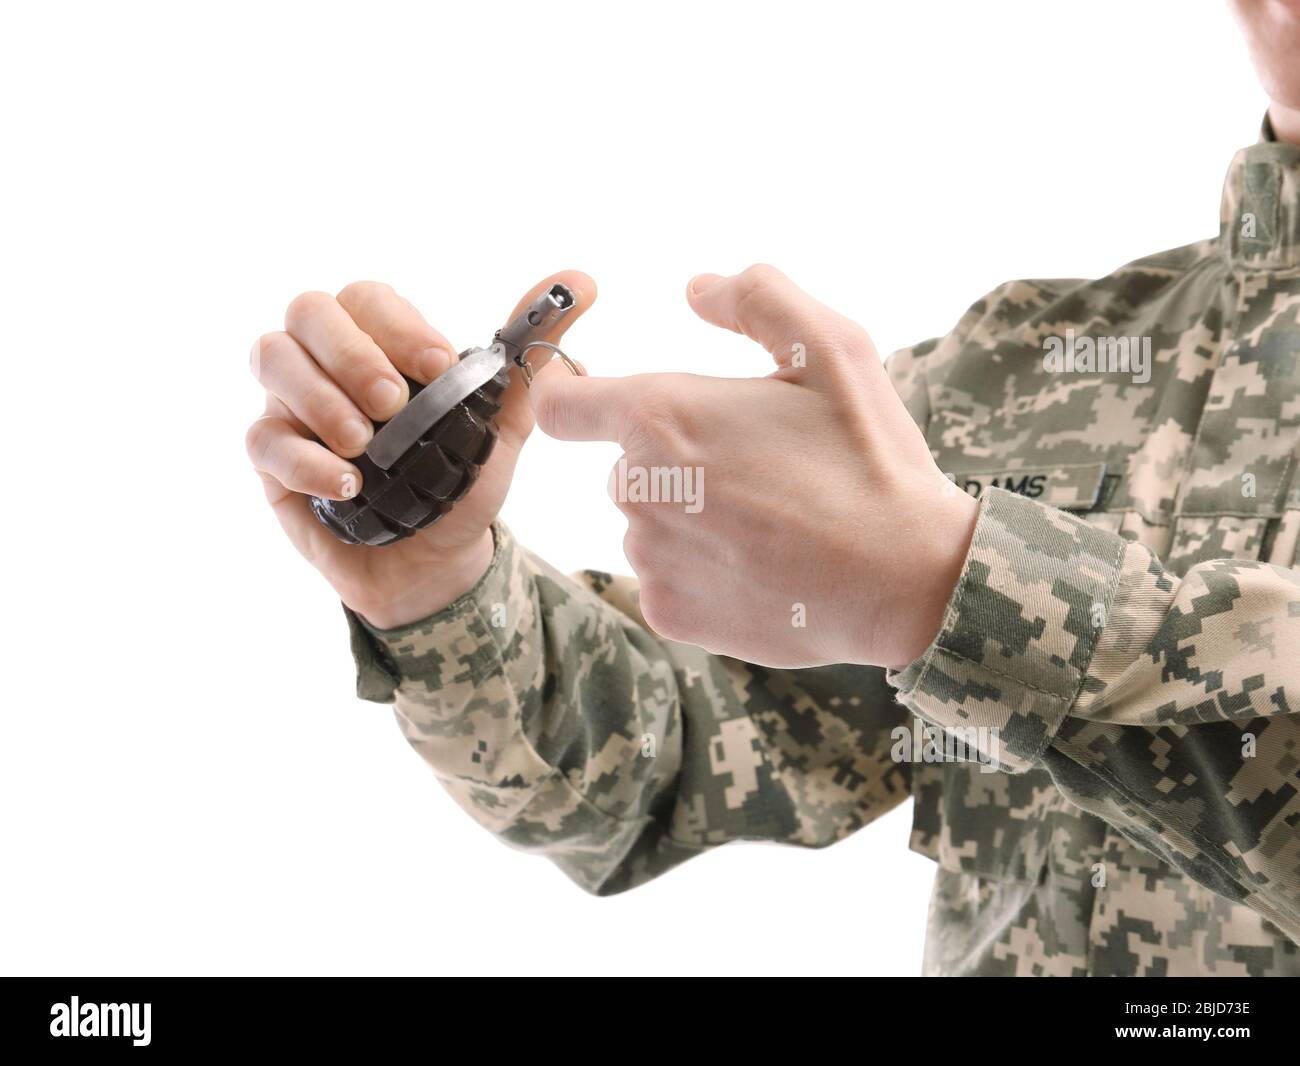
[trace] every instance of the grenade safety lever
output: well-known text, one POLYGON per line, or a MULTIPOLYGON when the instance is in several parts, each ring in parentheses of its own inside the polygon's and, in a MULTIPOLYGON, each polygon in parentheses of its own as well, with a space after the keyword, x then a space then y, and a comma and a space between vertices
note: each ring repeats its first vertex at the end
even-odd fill
POLYGON ((377 546, 400 540, 439 520, 471 489, 499 436, 495 421, 512 365, 519 367, 528 385, 533 375, 525 357, 530 348, 544 348, 557 354, 574 374, 584 371, 557 347, 540 339, 576 305, 575 295, 566 285, 554 284, 497 334, 489 347, 468 349, 451 368, 423 387, 407 378, 412 398, 396 416, 379 426, 364 454, 353 460, 364 478, 359 493, 341 502, 310 497, 313 512, 326 527, 344 542, 377 546))

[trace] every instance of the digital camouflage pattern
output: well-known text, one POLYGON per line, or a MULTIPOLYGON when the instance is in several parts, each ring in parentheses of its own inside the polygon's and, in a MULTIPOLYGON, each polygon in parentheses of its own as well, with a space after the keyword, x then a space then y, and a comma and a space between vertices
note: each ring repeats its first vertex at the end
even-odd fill
POLYGON ((496 526, 497 550, 489 570, 470 594, 428 621, 380 632, 351 614, 361 695, 374 700, 394 699, 403 732, 454 796, 480 823, 516 847, 544 853, 587 890, 605 895, 632 887, 713 846, 740 839, 773 840, 816 846, 839 840, 908 797, 909 765, 891 759, 892 729, 909 718, 878 669, 850 666, 788 671, 762 669, 654 637, 639 614, 634 581, 591 571, 569 580, 524 551, 501 525, 496 526))
POLYGON ((638 614, 634 583, 591 572, 569 580, 522 550, 500 526, 493 565, 473 591, 436 617, 385 632, 350 614, 361 695, 395 702, 402 730, 463 808, 513 846, 547 855, 589 892, 625 891, 709 847, 749 838, 819 847, 843 838, 912 795, 914 848, 938 862, 924 970, 934 974, 1300 974, 1300 478, 1293 473, 1300 447, 1300 148, 1266 141, 1236 155, 1226 179, 1219 237, 1135 262, 1098 281, 1014 281, 976 303, 949 336, 895 354, 888 370, 944 471, 983 502, 971 549, 935 644, 901 673, 850 666, 768 671, 655 637, 638 614), (1044 343, 1069 331, 1084 338, 1150 338, 1149 376, 1108 369, 1049 370, 1044 343), (900 761, 894 730, 917 722, 937 732, 996 739, 997 773, 971 762, 900 761))

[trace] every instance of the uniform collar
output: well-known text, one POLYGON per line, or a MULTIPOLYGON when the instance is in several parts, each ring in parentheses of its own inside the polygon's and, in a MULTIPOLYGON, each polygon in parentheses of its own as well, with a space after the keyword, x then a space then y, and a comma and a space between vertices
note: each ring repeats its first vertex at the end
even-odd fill
POLYGON ((1265 116, 1259 142, 1236 153, 1228 170, 1221 202, 1220 248, 1232 265, 1249 270, 1281 270, 1300 268, 1300 146, 1276 140, 1269 119, 1265 116))

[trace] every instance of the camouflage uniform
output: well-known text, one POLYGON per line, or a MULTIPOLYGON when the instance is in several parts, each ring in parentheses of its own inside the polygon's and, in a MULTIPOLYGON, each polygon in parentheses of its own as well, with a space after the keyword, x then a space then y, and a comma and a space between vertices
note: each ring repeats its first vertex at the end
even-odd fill
POLYGON ((594 571, 569 580, 520 548, 500 524, 492 566, 472 591, 439 615, 387 632, 349 615, 362 697, 391 702, 407 738, 472 817, 513 846, 547 855, 586 890, 604 895, 632 888, 708 848, 746 838, 820 847, 845 837, 912 795, 913 848, 938 862, 924 970, 936 974, 1300 974, 1300 536, 1300 213, 1300 148, 1265 140, 1235 156, 1226 181, 1219 237, 1137 261, 1100 280, 1013 281, 977 302, 947 337, 895 353, 888 371, 944 470, 982 499, 974 540, 937 640, 901 673, 850 665, 788 671, 760 668, 655 637, 639 615, 635 584, 594 571), (1044 342, 1070 329, 1080 337, 1150 337, 1150 377, 1096 369, 1050 372, 1044 342), (1000 758, 997 773, 972 761, 900 761, 899 736, 919 720, 938 737, 971 737, 978 756, 1000 758))

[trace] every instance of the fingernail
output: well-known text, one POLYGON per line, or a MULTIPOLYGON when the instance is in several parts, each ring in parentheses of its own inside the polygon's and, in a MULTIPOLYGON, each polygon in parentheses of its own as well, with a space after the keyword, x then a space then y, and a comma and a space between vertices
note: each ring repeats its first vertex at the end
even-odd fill
POLYGON ((400 403, 401 391, 398 385, 389 379, 380 379, 373 384, 369 391, 368 397, 371 408, 376 415, 382 416, 393 410, 400 403))
POLYGON ((371 437, 371 429, 366 423, 356 419, 348 419, 340 428, 338 436, 340 445, 346 450, 351 451, 363 449, 368 443, 371 437))
POLYGON ((698 295, 710 288, 720 279, 720 276, 711 274, 701 274, 692 279, 690 287, 692 293, 698 295))
POLYGON ((261 341, 259 337, 259 340, 254 342, 250 350, 250 368, 254 377, 260 377, 260 359, 261 341))
POLYGON ((440 347, 434 347, 423 352, 419 360, 418 370, 421 376, 421 380, 426 383, 431 381, 451 366, 454 360, 452 353, 440 347))

